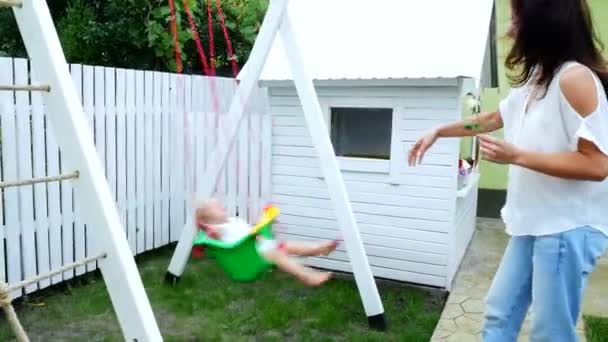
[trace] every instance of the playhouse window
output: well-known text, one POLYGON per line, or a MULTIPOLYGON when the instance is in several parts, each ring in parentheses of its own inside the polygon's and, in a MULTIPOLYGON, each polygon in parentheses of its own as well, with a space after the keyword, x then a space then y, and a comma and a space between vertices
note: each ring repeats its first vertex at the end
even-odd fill
POLYGON ((334 149, 337 156, 377 159, 390 159, 392 128, 392 122, 393 110, 385 108, 331 108, 331 138, 334 149))

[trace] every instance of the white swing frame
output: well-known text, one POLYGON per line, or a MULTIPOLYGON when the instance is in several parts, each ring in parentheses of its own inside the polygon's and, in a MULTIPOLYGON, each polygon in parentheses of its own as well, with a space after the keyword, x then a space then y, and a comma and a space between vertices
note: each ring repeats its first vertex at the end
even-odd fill
POLYGON ((81 196, 82 215, 87 218, 87 225, 91 228, 95 251, 89 251, 91 255, 105 255, 98 263, 125 340, 130 341, 162 341, 162 337, 129 246, 100 160, 96 151, 92 134, 82 106, 77 95, 61 45, 46 0, 1 0, 0 7, 12 7, 23 41, 38 79, 46 84, 44 89, 24 88, 10 88, 6 90, 19 91, 53 90, 43 94, 47 111, 47 116, 62 154, 62 159, 69 169, 78 170, 78 180, 73 181, 74 187, 81 196))

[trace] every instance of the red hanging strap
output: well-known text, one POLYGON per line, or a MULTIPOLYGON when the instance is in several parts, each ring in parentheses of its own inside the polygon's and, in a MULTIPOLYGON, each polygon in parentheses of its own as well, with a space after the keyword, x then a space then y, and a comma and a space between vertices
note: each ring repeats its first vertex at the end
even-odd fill
POLYGON ((199 56, 199 61, 202 67, 205 74, 209 74, 209 67, 205 53, 196 27, 196 23, 193 17, 189 4, 189 0, 183 0, 184 8, 186 12, 190 26, 191 31, 193 35, 199 56))
MULTIPOLYGON (((190 8, 188 0, 184 0, 184 8, 186 12, 190 26, 191 31, 193 35, 197 49, 199 57, 199 61, 202 67, 205 74, 209 76, 213 76, 212 71, 207 60, 205 53, 195 21, 190 8)), ((214 112, 219 113, 219 101, 216 88, 215 82, 212 78, 211 83, 211 88, 214 112)))
POLYGON ((169 3, 170 7, 171 21, 171 25, 173 36, 175 52, 176 64, 177 73, 182 73, 182 65, 181 50, 179 44, 179 40, 177 28, 177 23, 175 9, 175 4, 174 0, 170 0, 169 3))
POLYGON ((211 67, 211 76, 216 76, 216 63, 214 38, 213 19, 212 4, 212 0, 208 0, 207 2, 208 22, 209 44, 210 57, 211 67))
POLYGON ((232 46, 227 27, 225 22, 225 18, 222 10, 220 0, 215 0, 218 13, 220 20, 221 27, 223 31, 224 37, 226 41, 229 58, 231 62, 233 71, 233 75, 236 80, 239 72, 238 65, 236 60, 236 56, 234 55, 232 46))

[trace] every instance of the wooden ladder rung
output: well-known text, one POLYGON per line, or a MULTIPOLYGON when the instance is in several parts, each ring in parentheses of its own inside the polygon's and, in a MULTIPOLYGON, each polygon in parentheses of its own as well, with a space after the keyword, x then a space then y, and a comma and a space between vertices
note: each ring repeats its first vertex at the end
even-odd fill
POLYGON ((0 8, 20 7, 22 6, 22 1, 18 0, 0 0, 0 8))
POLYGON ((51 89, 49 85, 0 85, 0 91, 35 91, 50 92, 51 89))
POLYGON ((52 277, 72 270, 85 265, 91 262, 98 261, 107 257, 107 253, 103 253, 98 255, 86 258, 63 266, 59 269, 44 273, 31 278, 12 285, 8 286, 7 292, 15 291, 36 283, 42 280, 48 279, 52 277))
POLYGON ((42 183, 46 183, 62 181, 71 179, 75 179, 79 178, 79 174, 78 170, 73 172, 56 176, 51 176, 24 180, 10 181, 0 182, 0 189, 4 189, 13 187, 24 186, 32 185, 42 183))

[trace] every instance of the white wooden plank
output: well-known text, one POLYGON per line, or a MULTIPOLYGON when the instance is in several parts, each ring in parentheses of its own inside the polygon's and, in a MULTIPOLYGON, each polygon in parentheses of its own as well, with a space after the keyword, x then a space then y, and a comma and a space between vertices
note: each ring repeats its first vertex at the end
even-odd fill
MULTIPOLYGON (((451 229, 451 223, 444 221, 431 220, 433 218, 408 218, 355 212, 358 224, 364 224, 366 223, 399 228, 405 228, 445 233, 451 229)), ((282 213, 285 215, 299 216, 324 219, 335 219, 335 214, 333 210, 315 208, 303 207, 295 205, 278 203, 282 213)))
MULTIPOLYGON (((225 110, 225 105, 224 101, 226 97, 230 96, 225 88, 224 83, 221 79, 218 79, 216 83, 217 94, 212 94, 212 96, 218 97, 213 101, 218 101, 220 105, 219 106, 216 113, 218 126, 216 135, 219 139, 219 136, 225 136, 228 134, 229 128, 226 123, 228 122, 227 118, 227 114, 225 110)), ((225 204, 226 200, 227 190, 226 185, 227 165, 220 173, 219 179, 217 183, 217 191, 218 195, 222 198, 225 204)), ((215 147, 221 141, 216 139, 215 147)), ((215 163, 216 161, 210 159, 209 163, 215 163)), ((243 118, 246 119, 246 116, 243 118)))
MULTIPOLYGON (((431 286, 443 287, 445 284, 445 277, 440 277, 401 271, 387 268, 376 267, 372 266, 371 269, 375 277, 419 284, 431 286)), ((333 270, 344 272, 352 273, 352 268, 351 263, 317 258, 308 259, 307 264, 316 267, 333 270)))
POLYGON ((205 133, 206 133, 205 126, 206 121, 204 108, 205 104, 205 100, 204 91, 205 81, 203 77, 195 76, 193 84, 193 104, 194 112, 193 127, 194 161, 194 165, 195 191, 198 192, 202 187, 203 180, 201 176, 205 169, 205 156, 206 144, 205 133))
MULTIPOLYGON (((451 162, 456 157, 449 155, 428 153, 425 157, 422 164, 410 168, 406 163, 401 165, 401 167, 396 169, 397 174, 408 174, 432 176, 447 177, 453 177, 455 165, 451 162)), ((338 158, 341 170, 344 171, 378 173, 389 173, 389 164, 387 161, 359 158, 338 158)), ((299 149, 279 148, 285 154, 276 154, 272 160, 274 166, 287 166, 319 168, 319 159, 314 157, 304 156, 294 156, 299 149)), ((407 158, 404 152, 403 158, 407 158)))
MULTIPOLYGON (((85 114, 88 120, 90 131, 93 136, 95 135, 95 117, 96 113, 95 102, 96 91, 95 80, 95 70, 93 66, 83 65, 83 101, 85 114)), ((93 248, 94 244, 93 236, 93 232, 96 227, 90 224, 87 218, 83 218, 85 225, 84 237, 85 241, 85 256, 92 256, 95 252, 93 248)), ((92 262, 86 265, 86 271, 89 272, 94 270, 98 267, 96 262, 92 262)), ((49 185, 49 207, 53 202, 50 197, 51 192, 51 188, 49 185)), ((54 270, 57 267, 53 266, 54 270)))
MULTIPOLYGON (((9 284, 18 282, 22 280, 21 256, 22 252, 20 242, 21 226, 19 218, 19 190, 15 188, 4 189, 4 208, 6 219, 7 279, 9 284)), ((1 119, 2 135, 2 153, 3 175, 5 181, 18 179, 17 147, 18 143, 17 138, 15 110, 15 103, 13 99, 13 93, 9 92, 0 92, 0 103, 4 104, 4 108, 1 119)), ((14 84, 13 60, 6 58, 0 58, 0 84, 14 84)), ((11 292, 11 297, 14 298, 21 296, 22 290, 11 292)))
POLYGON ((127 72, 123 69, 116 69, 116 147, 116 163, 117 169, 116 173, 117 187, 117 200, 119 213, 121 221, 125 230, 125 238, 127 235, 127 148, 127 137, 126 135, 127 129, 126 110, 126 78, 127 72))
MULTIPOLYGON (((73 187, 70 181, 60 182, 61 196, 61 204, 62 226, 61 233, 63 258, 62 261, 63 265, 74 262, 74 225, 73 202, 73 187)), ((73 171, 67 164, 61 153, 60 154, 60 165, 61 173, 67 173, 73 171)), ((73 278, 74 274, 73 270, 62 273, 64 281, 73 278)))
POLYGON ((307 157, 318 157, 314 148, 310 147, 302 147, 282 146, 278 146, 274 142, 271 146, 272 156, 284 156, 307 157))
MULTIPOLYGON (((27 279, 37 274, 36 265, 36 250, 33 200, 33 186, 23 186, 18 188, 19 194, 19 198, 21 233, 23 277, 27 279)), ((18 92, 15 94, 16 104, 16 123, 17 145, 18 179, 31 179, 33 175, 31 156, 32 143, 31 138, 31 125, 29 93, 25 92, 18 92)), ((15 59, 14 64, 15 80, 15 84, 28 84, 28 62, 24 59, 15 59)), ((25 288, 25 293, 30 293, 38 289, 37 284, 25 288)))
POLYGON ((169 170, 170 174, 169 182, 170 194, 170 220, 169 241, 173 242, 177 237, 178 232, 184 227, 180 224, 180 220, 179 216, 184 214, 179 211, 180 196, 182 193, 179 187, 179 179, 183 178, 182 170, 183 172, 183 164, 181 161, 183 136, 179 134, 179 130, 182 125, 183 119, 183 113, 180 103, 183 99, 183 85, 178 79, 178 75, 170 74, 170 104, 171 116, 169 136, 169 149, 171 166, 169 170))
MULTIPOLYGON (((78 186, 73 185, 73 197, 74 219, 74 260, 83 260, 86 256, 86 242, 85 219, 82 215, 80 202, 83 198, 80 193, 78 186)), ((72 79, 79 99, 84 107, 83 96, 83 69, 81 65, 73 64, 70 68, 72 79)), ((75 269, 74 272, 76 276, 80 276, 86 272, 86 266, 82 266, 75 269)), ((39 272, 42 272, 39 266, 39 272)))
POLYGON ((433 119, 436 120, 449 121, 458 120, 461 118, 461 114, 457 109, 458 105, 458 101, 454 101, 454 102, 447 105, 440 103, 436 106, 432 107, 417 107, 415 103, 410 103, 410 105, 404 107, 404 119, 416 119, 429 120, 433 119))
MULTIPOLYGON (((372 192, 358 192, 347 184, 347 189, 352 203, 387 205, 402 207, 441 210, 447 211, 452 205, 453 201, 432 198, 418 197, 416 193, 413 193, 409 196, 405 194, 399 195, 395 195, 372 192)), ((327 189, 293 185, 275 184, 273 187, 273 194, 275 197, 280 196, 294 196, 305 197, 313 199, 329 200, 330 198, 327 189)))
POLYGON ((310 135, 307 128, 303 127, 291 127, 277 126, 273 126, 272 129, 272 137, 298 137, 311 139, 310 135))
POLYGON ((162 246, 161 234, 162 230, 161 213, 162 209, 161 202, 161 194, 162 190, 161 185, 161 111, 162 78, 162 74, 159 72, 154 72, 154 94, 153 131, 152 152, 153 172, 153 183, 154 205, 154 246, 158 247, 162 246))
MULTIPOLYGON (((351 202, 353 210, 358 213, 374 214, 405 218, 418 218, 423 219, 428 218, 437 221, 449 221, 451 217, 450 213, 445 210, 439 210, 425 209, 397 206, 385 204, 375 204, 351 202)), ((333 204, 331 200, 305 197, 280 195, 274 194, 272 200, 278 204, 286 204, 312 208, 325 209, 333 208, 333 204)))
MULTIPOLYGON (((356 85, 354 86, 316 86, 317 92, 319 97, 330 97, 344 100, 341 98, 354 99, 361 99, 366 100, 371 99, 386 98, 393 101, 389 98, 406 99, 414 98, 423 99, 450 98, 455 101, 458 93, 458 87, 440 86, 429 87, 409 86, 362 86, 356 85)), ((295 87, 270 87, 270 94, 275 97, 293 97, 297 96, 295 87)))
POLYGON ((95 76, 95 118, 94 122, 95 132, 95 144, 102 166, 105 170, 106 153, 105 149, 106 145, 105 138, 105 84, 104 80, 105 78, 105 71, 103 67, 95 66, 94 68, 95 76))
MULTIPOLYGON (((384 226, 370 223, 363 223, 359 225, 361 233, 375 236, 426 242, 447 245, 449 241, 448 233, 433 232, 415 229, 384 226)), ((300 226, 335 231, 339 229, 337 221, 333 219, 324 219, 300 216, 296 216, 287 214, 282 214, 278 220, 279 223, 287 227, 296 226, 300 226)), ((286 232, 289 232, 289 227, 286 232)))
POLYGON ((95 108, 94 103, 95 97, 94 66, 82 65, 83 79, 83 108, 86 116, 88 120, 91 133, 94 134, 94 122, 95 108))
MULTIPOLYGON (((270 201, 270 197, 272 185, 272 168, 271 164, 272 158, 271 153, 272 155, 272 116, 268 113, 264 112, 262 117, 261 140, 262 146, 261 179, 261 196, 263 205, 270 201)), ((261 93, 263 97, 264 107, 266 109, 267 98, 265 92, 261 93)))
POLYGON ((261 195, 260 182, 261 184, 261 142, 260 138, 261 132, 261 123, 262 117, 259 112, 257 113, 253 113, 251 117, 250 150, 249 193, 250 201, 252 209, 251 210, 251 215, 253 219, 260 215, 261 209, 259 203, 261 195))
POLYGON ((144 199, 145 207, 145 222, 144 226, 145 232, 145 242, 146 250, 150 250, 154 248, 154 203, 153 180, 153 140, 152 142, 153 132, 154 104, 155 97, 154 88, 154 72, 145 72, 144 78, 145 80, 145 101, 144 124, 144 159, 145 195, 144 199))
MULTIPOLYGON (((294 102, 290 105, 286 106, 280 106, 274 105, 269 107, 269 114, 274 117, 275 116, 289 116, 296 117, 294 116, 303 117, 303 111, 298 98, 293 98, 294 102)), ((270 91, 273 92, 272 88, 270 91)))
MULTIPOLYGON (((400 176, 395 180, 402 184, 446 188, 450 189, 453 188, 453 177, 441 177, 431 176, 411 175, 405 174, 400 176)), ((272 171, 272 175, 297 176, 322 179, 320 169, 278 165, 273 165, 272 171)), ((390 182, 387 174, 373 173, 350 172, 343 172, 343 177, 347 182, 352 180, 369 182, 382 183, 390 182)))
POLYGON ((135 203, 136 207, 136 246, 137 254, 141 253, 145 251, 145 206, 146 195, 145 197, 144 149, 145 137, 143 116, 144 116, 145 89, 144 72, 138 69, 135 73, 136 104, 135 111, 135 172, 135 185, 136 199, 135 203))
POLYGON ((456 113, 456 109, 459 103, 458 98, 454 97, 453 98, 441 97, 436 97, 434 98, 408 98, 404 100, 404 108, 413 110, 426 109, 424 110, 434 109, 452 111, 452 113, 456 113))
POLYGON ((306 127, 304 117, 302 116, 273 116, 273 125, 279 127, 295 127, 304 128, 306 127))
MULTIPOLYGON (((441 254, 447 260, 448 248, 447 244, 443 244, 432 242, 425 242, 417 240, 380 236, 373 234, 368 234, 360 231, 363 242, 367 246, 375 246, 381 248, 388 248, 412 251, 433 254, 441 254)), ((334 239, 339 235, 339 231, 335 230, 325 229, 294 225, 290 224, 285 232, 300 236, 324 239, 334 239)), ((383 257, 396 258, 392 255, 386 255, 383 257)))
POLYGON ((251 116, 250 109, 248 106, 247 109, 250 113, 244 117, 240 128, 235 150, 238 152, 239 166, 238 170, 239 176, 238 180, 239 192, 238 194, 239 198, 238 208, 239 216, 249 222, 251 213, 250 210, 250 205, 251 201, 249 184, 251 180, 249 176, 249 167, 250 157, 249 153, 252 143, 250 133, 250 124, 251 116))
POLYGON ((401 121, 400 129, 406 131, 427 131, 446 123, 451 122, 448 120, 426 119, 415 119, 403 118, 398 121, 401 121))
MULTIPOLYGON (((47 184, 36 184, 34 187, 34 199, 36 226, 36 245, 37 267, 38 273, 44 273, 50 271, 49 238, 49 225, 47 205, 47 184)), ((42 95, 38 92, 31 93, 32 117, 33 173, 33 177, 37 178, 46 176, 46 164, 45 129, 43 100, 42 95)), ((50 279, 45 279, 39 282, 40 290, 50 286, 50 279)), ((32 84, 42 84, 40 81, 32 70, 32 84)), ((83 234, 81 244, 84 251, 84 236, 83 234)), ((2 249, 4 244, 0 243, 2 249)), ((4 253, 1 257, 4 258, 4 253)))
POLYGON ((192 133, 192 103, 193 99, 192 92, 192 79, 190 75, 183 75, 183 81, 184 91, 182 109, 182 123, 180 128, 181 146, 182 153, 181 158, 183 169, 182 173, 183 175, 180 186, 181 192, 180 211, 182 212, 180 227, 177 231, 178 238, 186 221, 187 215, 193 215, 194 195, 195 196, 192 177, 193 177, 193 160, 191 150, 193 148, 192 133))
POLYGON ((105 68, 105 96, 106 118, 106 173, 112 195, 115 200, 117 200, 116 191, 117 191, 116 168, 116 137, 117 133, 116 128, 116 91, 116 72, 114 68, 105 68))
POLYGON ((195 157, 194 175, 196 183, 195 188, 197 192, 202 188, 204 179, 203 179, 202 174, 204 173, 206 161, 206 119, 205 104, 206 78, 196 76, 193 86, 194 99, 195 103, 194 126, 194 132, 193 136, 195 157))
POLYGON ((286 146, 307 147, 313 147, 312 141, 310 137, 287 136, 273 136, 273 143, 278 146, 286 146))
MULTIPOLYGON (((240 151, 239 146, 240 143, 247 143, 247 140, 239 141, 238 139, 230 154, 226 167, 226 179, 227 203, 230 203, 229 208, 229 212, 232 216, 236 215, 238 206, 237 197, 237 193, 239 182, 239 170, 240 164, 248 165, 248 160, 241 159, 242 155, 238 155, 240 151)), ((231 99, 234 96, 235 88, 235 83, 231 80, 226 80, 224 83, 224 91, 228 94, 231 99)), ((247 122, 243 122, 243 127, 247 128, 250 124, 247 122)), ((251 112, 249 108, 245 107, 245 110, 251 112)))
MULTIPOLYGON (((396 185, 384 183, 380 183, 360 181, 346 181, 347 188, 349 192, 373 193, 400 196, 414 196, 418 198, 441 199, 446 200, 451 198, 451 193, 441 188, 437 188, 419 185, 396 185)), ((311 178, 302 176, 274 175, 272 181, 273 186, 284 185, 290 185, 310 188, 321 193, 327 189, 323 180, 318 178, 311 178)))
POLYGON ((146 120, 146 187, 147 199, 149 202, 149 227, 147 224, 145 229, 149 229, 152 236, 152 247, 161 247, 160 232, 160 150, 160 113, 162 78, 162 73, 155 72, 150 75, 149 81, 152 82, 152 99, 146 120))
MULTIPOLYGON (((444 270, 444 276, 447 263, 447 255, 441 254, 417 252, 401 249, 390 248, 366 244, 365 246, 366 254, 369 257, 384 259, 385 265, 390 263, 393 267, 387 267, 396 270, 404 270, 404 267, 394 267, 399 263, 410 266, 416 265, 417 271, 420 271, 420 267, 424 265, 435 270, 433 273, 443 273, 439 270, 444 270), (438 263, 428 262, 431 260, 438 263)), ((314 242, 325 241, 330 238, 322 238, 298 235, 289 232, 279 234, 279 238, 283 241, 301 241, 314 242)), ((336 252, 327 257, 322 258, 328 260, 347 261, 347 259, 344 246, 339 246, 336 252)), ((444 245, 444 250, 448 249, 444 245)))
POLYGON ((129 245, 133 254, 137 254, 136 214, 137 207, 136 188, 136 147, 136 130, 135 126, 136 106, 136 79, 134 70, 127 70, 126 75, 126 139, 127 173, 127 213, 126 228, 129 245))
POLYGON ((162 158, 161 156, 162 174, 162 236, 161 240, 163 245, 168 244, 170 240, 170 203, 169 199, 171 194, 169 181, 170 177, 171 151, 169 147, 170 140, 171 120, 171 113, 170 90, 171 89, 170 76, 168 73, 163 73, 162 84, 163 84, 162 103, 162 158))
MULTIPOLYGON (((439 139, 427 152, 427 154, 452 154, 456 153, 459 149, 459 142, 457 139, 449 138, 439 139)), ((409 153, 409 151, 416 142, 422 135, 421 133, 415 134, 407 134, 402 131, 399 136, 404 153, 409 153)))

